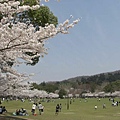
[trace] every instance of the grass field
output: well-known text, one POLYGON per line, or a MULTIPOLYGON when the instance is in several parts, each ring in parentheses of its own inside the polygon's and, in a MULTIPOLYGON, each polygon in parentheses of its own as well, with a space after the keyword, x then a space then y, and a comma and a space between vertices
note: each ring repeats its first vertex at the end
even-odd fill
MULTIPOLYGON (((41 115, 38 114, 38 108, 36 111, 37 115, 35 116, 34 117, 31 113, 31 109, 32 103, 31 103, 26 100, 25 102, 17 101, 8 101, 10 102, 4 101, 2 104, 2 106, 6 106, 6 108, 8 111, 9 112, 2 115, 0 115, 0 120, 120 120, 120 106, 111 106, 111 100, 110 102, 108 98, 101 98, 101 99, 99 102, 97 98, 88 98, 88 102, 84 102, 86 101, 83 99, 78 99, 80 98, 76 99, 75 99, 74 103, 73 100, 71 105, 70 103, 69 110, 67 110, 67 104, 66 106, 67 100, 65 99, 56 99, 55 102, 43 102, 41 103, 45 106, 44 113, 41 115), (25 108, 27 111, 29 115, 30 116, 13 116, 12 113, 15 112, 16 109, 20 109, 21 107, 25 108), (57 115, 55 115, 55 107, 57 103, 62 103, 62 111, 57 115), (102 106, 104 102, 106 105, 106 109, 103 109, 102 106), (95 111, 94 107, 96 104, 98 107, 97 111, 96 109, 95 111)), ((120 99, 119 98, 115 98, 115 100, 120 101, 120 99)))

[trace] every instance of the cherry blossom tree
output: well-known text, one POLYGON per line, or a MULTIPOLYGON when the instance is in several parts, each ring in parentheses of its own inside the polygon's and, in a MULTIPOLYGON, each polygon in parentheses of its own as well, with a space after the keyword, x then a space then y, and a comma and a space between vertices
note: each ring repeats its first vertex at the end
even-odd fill
MULTIPOLYGON (((32 10, 36 10, 40 8, 40 6, 39 4, 31 6, 27 5, 23 5, 21 6, 19 1, 13 0, 0 0, 0 84, 3 88, 3 85, 8 86, 13 85, 22 81, 29 78, 30 75, 27 75, 23 73, 18 73, 16 69, 15 70, 15 66, 19 66, 20 64, 27 63, 33 63, 32 58, 39 57, 43 57, 47 52, 47 48, 45 48, 44 43, 45 45, 46 41, 60 33, 64 34, 68 34, 69 33, 69 29, 71 28, 81 20, 79 19, 77 19, 71 22, 70 23, 71 15, 70 19, 65 20, 63 23, 58 24, 58 25, 56 28, 54 24, 46 24, 45 27, 39 26, 37 27, 40 29, 36 30, 36 29, 28 20, 25 24, 25 22, 20 22, 19 19, 16 19, 16 14, 19 14, 25 11, 32 10), (30 53, 32 53, 32 55, 25 54, 29 52, 30 53)), ((50 0, 44 0, 47 2, 50 0)), ((4 89, 6 89, 5 86, 4 89)))

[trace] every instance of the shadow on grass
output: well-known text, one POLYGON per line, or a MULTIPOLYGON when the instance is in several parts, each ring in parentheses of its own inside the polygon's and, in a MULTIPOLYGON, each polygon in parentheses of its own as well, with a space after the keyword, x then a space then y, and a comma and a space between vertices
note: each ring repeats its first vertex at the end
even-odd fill
POLYGON ((0 116, 0 120, 28 120, 26 119, 20 118, 9 116, 0 116))
POLYGON ((5 114, 0 115, 0 120, 27 120, 29 119, 22 118, 15 116, 11 116, 11 114, 9 113, 5 114))
POLYGON ((28 120, 26 119, 16 117, 8 116, 0 116, 0 120, 28 120))

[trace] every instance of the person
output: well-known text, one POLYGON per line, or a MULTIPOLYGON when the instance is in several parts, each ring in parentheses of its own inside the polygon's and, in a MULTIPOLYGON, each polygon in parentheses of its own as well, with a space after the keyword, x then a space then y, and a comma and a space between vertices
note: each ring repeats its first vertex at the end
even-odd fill
POLYGON ((32 112, 31 110, 33 116, 35 113, 36 108, 36 104, 34 102, 32 106, 32 112))
POLYGON ((0 106, 0 114, 2 114, 3 113, 2 108, 2 106, 0 106))
POLYGON ((60 108, 58 103, 56 106, 56 111, 55 113, 57 116, 60 108))
POLYGON ((107 108, 106 107, 105 102, 103 105, 103 109, 107 108))
POLYGON ((4 105, 2 108, 2 112, 7 112, 6 108, 5 107, 4 105))
POLYGON ((97 105, 96 104, 94 108, 95 108, 96 111, 97 109, 97 105))
POLYGON ((16 115, 14 116, 18 115, 23 116, 27 116, 28 114, 26 110, 27 109, 22 108, 21 109, 17 109, 14 113, 13 111, 13 115, 16 115))
POLYGON ((42 108, 43 108, 41 103, 39 101, 38 108, 40 116, 42 112, 42 108))
POLYGON ((19 115, 19 110, 17 109, 15 114, 18 115, 19 115))
POLYGON ((20 113, 20 115, 25 116, 28 114, 26 110, 27 109, 21 108, 20 111, 19 115, 20 113))
POLYGON ((42 105, 41 113, 42 112, 43 114, 44 110, 44 106, 42 105))
POLYGON ((59 110, 61 113, 62 106, 61 102, 59 106, 59 110))
POLYGON ((117 107, 119 103, 117 100, 116 103, 117 107))

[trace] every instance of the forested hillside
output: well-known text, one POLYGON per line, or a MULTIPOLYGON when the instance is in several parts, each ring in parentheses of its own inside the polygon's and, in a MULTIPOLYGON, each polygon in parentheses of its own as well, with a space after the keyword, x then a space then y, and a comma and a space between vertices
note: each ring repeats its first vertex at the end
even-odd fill
POLYGON ((70 93, 75 94, 80 94, 84 92, 92 92, 99 91, 112 92, 118 90, 120 90, 120 70, 118 71, 111 72, 105 73, 104 73, 88 76, 79 76, 74 78, 66 79, 68 80, 49 82, 43 82, 39 84, 35 83, 32 84, 32 89, 36 88, 40 90, 45 90, 49 92, 61 91, 62 89, 62 93, 64 90, 64 94, 70 93))

